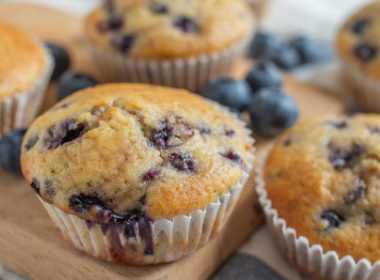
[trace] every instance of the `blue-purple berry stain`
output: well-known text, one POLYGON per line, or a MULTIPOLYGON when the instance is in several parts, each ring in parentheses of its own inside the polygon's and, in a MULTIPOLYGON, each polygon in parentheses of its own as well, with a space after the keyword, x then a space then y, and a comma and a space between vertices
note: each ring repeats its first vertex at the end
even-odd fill
POLYGON ((368 19, 362 18, 364 19, 359 19, 359 20, 355 22, 351 29, 356 34, 362 34, 365 30, 370 24, 371 23, 369 19, 368 19))
POLYGON ((48 149, 53 150, 65 144, 73 141, 80 138, 85 134, 87 126, 85 123, 78 123, 75 119, 70 119, 59 123, 61 124, 56 124, 51 127, 47 130, 47 134, 44 139, 48 149))
POLYGON ((243 161, 241 157, 232 151, 229 151, 225 153, 221 153, 219 154, 231 161, 241 166, 243 165, 243 161))
POLYGON ((325 220, 327 223, 327 227, 326 225, 325 231, 329 230, 333 228, 338 228, 345 220, 345 218, 334 211, 325 211, 321 214, 321 218, 325 220))
MULTIPOLYGON (((145 243, 144 255, 153 255, 153 246, 151 222, 144 212, 137 210, 131 211, 122 216, 116 214, 107 208, 106 203, 95 194, 90 194, 88 195, 81 193, 71 196, 69 204, 71 209, 80 214, 86 215, 95 206, 97 213, 95 222, 99 224, 104 235, 106 235, 109 230, 113 231, 108 234, 114 243, 118 240, 112 237, 116 228, 124 229, 124 235, 128 238, 136 237, 135 226, 136 222, 138 224, 140 236, 141 236, 145 243)), ((91 221, 87 220, 86 223, 90 231, 93 226, 91 221)), ((115 252, 115 258, 119 257, 118 253, 115 252)))
POLYGON ((180 29, 182 32, 187 33, 194 33, 198 32, 199 28, 197 24, 193 19, 183 16, 179 16, 177 17, 176 17, 173 24, 175 28, 180 29))
POLYGON ((102 33, 106 33, 110 31, 116 31, 120 30, 123 26, 123 18, 110 18, 110 19, 103 21, 99 22, 97 26, 99 32, 102 33))
POLYGON ((160 174, 161 170, 157 168, 153 168, 151 169, 142 176, 142 180, 147 182, 152 180, 154 179, 160 174))
POLYGON ((39 181, 35 178, 33 178, 32 181, 31 185, 30 185, 32 189, 34 189, 35 192, 39 195, 40 195, 40 185, 39 181))
POLYGON ((152 133, 153 142, 161 149, 166 149, 178 146, 182 144, 194 135, 194 131, 187 125, 182 117, 172 115, 166 118, 165 121, 160 124, 158 128, 153 130, 152 133))
POLYGON ((195 163, 191 156, 185 153, 173 153, 169 154, 168 159, 172 167, 178 171, 188 173, 195 173, 197 170, 195 163))
POLYGON ((356 158, 360 156, 365 150, 362 146, 355 144, 354 143, 351 147, 345 148, 340 148, 336 147, 333 143, 329 143, 328 147, 329 151, 330 149, 329 160, 332 165, 336 170, 340 171, 351 166, 356 158))
POLYGON ((115 49, 125 54, 129 52, 133 45, 135 40, 135 36, 133 35, 126 35, 122 36, 118 36, 112 39, 112 42, 111 42, 115 49))

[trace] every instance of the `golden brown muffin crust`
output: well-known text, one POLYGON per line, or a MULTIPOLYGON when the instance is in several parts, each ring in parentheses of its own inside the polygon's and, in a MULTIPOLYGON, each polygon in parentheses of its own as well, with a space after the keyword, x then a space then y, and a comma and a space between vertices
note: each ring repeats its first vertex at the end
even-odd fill
POLYGON ((380 115, 356 115, 352 116, 338 117, 326 117, 309 120, 292 128, 279 139, 270 154, 265 167, 265 178, 268 197, 272 202, 272 207, 278 211, 279 217, 284 219, 289 227, 294 228, 298 236, 305 236, 309 241, 310 246, 314 244, 321 244, 324 252, 332 250, 336 251, 340 258, 350 254, 356 262, 365 257, 373 263, 380 259, 379 245, 380 239, 380 144, 380 115))
POLYGON ((250 36, 254 28, 254 16, 244 1, 238 0, 161 0, 157 1, 149 0, 116 0, 110 1, 103 7, 96 10, 89 15, 86 22, 86 35, 89 41, 102 49, 112 52, 118 52, 136 58, 152 59, 179 58, 208 54, 227 48, 242 39, 250 36))
POLYGON ((25 135, 21 159, 22 169, 27 182, 38 192, 43 199, 64 211, 84 219, 108 223, 111 216, 127 217, 132 214, 143 215, 153 220, 165 218, 171 220, 177 215, 188 215, 195 209, 203 210, 208 203, 215 202, 220 194, 226 193, 228 188, 237 184, 247 157, 243 134, 235 123, 221 113, 217 111, 201 97, 183 90, 154 86, 134 84, 112 84, 99 86, 81 91, 65 99, 37 119, 31 126, 25 135))
POLYGON ((0 98, 10 96, 15 93, 19 92, 23 92, 29 88, 42 74, 46 64, 47 55, 44 49, 30 36, 22 31, 8 25, 0 22, 0 98))

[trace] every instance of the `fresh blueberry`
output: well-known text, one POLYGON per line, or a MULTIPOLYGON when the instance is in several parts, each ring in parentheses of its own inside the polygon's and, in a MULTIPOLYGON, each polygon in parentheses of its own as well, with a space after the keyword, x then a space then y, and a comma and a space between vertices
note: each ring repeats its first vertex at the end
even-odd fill
POLYGON ((113 38, 111 42, 115 49, 123 53, 128 53, 128 52, 131 48, 133 45, 135 40, 135 36, 133 35, 126 35, 124 36, 117 36, 113 38))
POLYGON ((309 64, 316 63, 328 60, 333 57, 333 53, 332 49, 327 46, 315 41, 308 37, 304 36, 300 36, 295 38, 290 42, 290 46, 294 48, 298 53, 300 57, 303 64, 309 64))
POLYGON ((241 81, 235 80, 231 78, 225 77, 220 77, 213 80, 208 84, 204 88, 202 92, 204 97, 215 101, 221 104, 226 106, 235 108, 241 111, 245 110, 249 105, 250 100, 252 92, 249 86, 245 81, 241 81))
POLYGON ((175 27, 186 33, 196 33, 198 30, 198 26, 196 22, 193 19, 182 16, 178 16, 175 20, 173 24, 174 26, 175 27))
POLYGON ((364 19, 360 19, 356 22, 354 24, 352 27, 352 32, 356 34, 361 34, 370 24, 371 23, 369 19, 368 19, 362 18, 364 19))
POLYGON ((51 79, 54 80, 58 79, 64 72, 68 70, 70 63, 70 58, 66 50, 63 48, 57 45, 50 43, 45 43, 45 45, 48 49, 50 53, 53 57, 55 65, 54 68, 51 79))
POLYGON ((62 75, 58 82, 58 87, 57 91, 58 99, 61 100, 65 98, 75 92, 86 88, 95 86, 97 83, 94 79, 89 76, 85 74, 78 73, 74 73, 70 71, 68 71, 62 75))
POLYGON ((246 78, 247 83, 249 84, 253 92, 255 92, 260 89, 267 87, 280 88, 282 85, 282 74, 280 70, 276 65, 269 61, 263 60, 258 60, 248 74, 246 78))
POLYGON ((269 88, 264 88, 260 90, 253 96, 250 108, 251 123, 256 132, 266 137, 276 136, 294 124, 298 115, 298 109, 296 101, 291 96, 282 94, 279 89, 269 88))
POLYGON ((338 228, 342 222, 343 223, 345 221, 344 217, 343 217, 335 212, 336 211, 325 211, 321 214, 321 218, 325 220, 328 224, 325 230, 328 230, 332 228, 338 228))
POLYGON ((23 128, 12 131, 3 137, 0 142, 0 164, 1 168, 8 172, 19 174, 22 174, 21 170, 20 161, 21 147, 23 139, 27 129, 23 128))
POLYGON ((254 59, 267 59, 273 56, 282 46, 282 41, 278 38, 272 35, 265 33, 258 33, 255 37, 251 44, 249 54, 250 57, 254 59))
POLYGON ((295 68, 300 65, 301 65, 302 61, 300 55, 296 49, 290 45, 284 44, 281 48, 270 57, 270 60, 274 62, 276 64, 281 68, 287 70, 291 70, 295 68))
POLYGON ((377 47, 371 46, 367 44, 361 44, 356 47, 355 46, 354 52, 356 56, 364 62, 368 62, 370 61, 376 57, 378 51, 377 47))

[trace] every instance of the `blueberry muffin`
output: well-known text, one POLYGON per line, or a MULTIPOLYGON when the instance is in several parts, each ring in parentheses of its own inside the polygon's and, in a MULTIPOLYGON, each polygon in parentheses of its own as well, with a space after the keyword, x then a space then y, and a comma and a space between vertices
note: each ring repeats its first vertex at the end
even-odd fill
POLYGON ((380 108, 378 100, 380 97, 378 90, 380 77, 380 57, 378 52, 380 40, 378 33, 380 22, 380 1, 376 1, 363 8, 355 14, 344 24, 339 33, 336 40, 336 44, 337 50, 344 64, 342 68, 344 76, 344 81, 348 88, 352 105, 355 105, 361 109, 369 111, 380 112, 380 108))
POLYGON ((267 197, 272 202, 272 208, 278 211, 278 217, 284 219, 287 227, 295 229, 297 237, 303 236, 308 240, 309 246, 320 244, 324 252, 333 251, 341 258, 345 256, 351 256, 356 262, 364 258, 373 263, 380 260, 380 253, 378 249, 378 239, 380 231, 379 192, 380 164, 379 160, 380 154, 380 115, 371 115, 357 114, 352 116, 330 117, 324 117, 309 120, 292 128, 277 141, 267 160, 264 171, 265 186, 267 197))
MULTIPOLYGON (((64 100, 38 118, 29 128, 24 139, 21 158, 22 171, 27 181, 43 201, 67 213, 86 221, 89 232, 96 223, 106 236, 108 227, 124 228, 119 243, 139 235, 143 241, 141 255, 158 255, 158 250, 151 237, 153 233, 151 225, 162 219, 172 221, 180 215, 189 216, 191 212, 197 209, 204 210, 209 203, 217 202, 220 195, 227 193, 229 188, 238 184, 247 163, 247 152, 252 148, 246 145, 243 132, 235 122, 216 110, 202 98, 183 90, 135 84, 109 84, 80 91, 64 100)), ((129 255, 131 249, 125 249, 123 253, 112 255, 112 261, 146 264, 146 261, 137 261, 138 251, 133 255, 129 255)), ((97 256, 104 259, 108 257, 97 256)))
MULTIPOLYGON (((254 17, 247 4, 242 0, 183 0, 179 1, 159 0, 108 0, 104 6, 93 11, 87 18, 85 28, 86 37, 95 52, 95 56, 98 60, 103 72, 106 80, 119 81, 147 82, 178 86, 169 78, 156 76, 154 66, 146 65, 142 66, 131 64, 135 60, 154 62, 163 61, 174 63, 177 58, 186 63, 189 58, 197 58, 201 56, 203 64, 210 63, 213 59, 214 69, 210 69, 212 75, 226 69, 228 63, 227 59, 241 51, 243 42, 245 43, 251 36, 254 29, 254 17), (128 66, 120 62, 120 58, 131 65, 128 66), (224 52, 222 57, 217 57, 216 53, 224 52), (141 68, 148 67, 149 71, 141 68), (207 57, 213 53, 213 57, 207 57)), ((174 74, 178 75, 179 70, 170 68, 170 66, 175 67, 169 63, 170 70, 174 74)), ((183 72, 183 79, 188 80, 190 75, 183 72)), ((159 69, 162 65, 156 65, 159 69)), ((182 68, 187 66, 181 64, 182 68)))
POLYGON ((49 55, 42 45, 29 35, 24 32, 6 24, 0 22, 0 108, 1 112, 0 117, 0 137, 13 129, 28 125, 32 121, 39 109, 43 96, 45 87, 51 72, 51 59, 49 55))

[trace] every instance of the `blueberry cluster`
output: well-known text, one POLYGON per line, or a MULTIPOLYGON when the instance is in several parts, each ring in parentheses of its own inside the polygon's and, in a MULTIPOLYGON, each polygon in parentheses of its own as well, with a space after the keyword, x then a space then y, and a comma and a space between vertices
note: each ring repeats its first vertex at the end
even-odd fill
POLYGON ((229 107, 232 111, 240 113, 247 110, 249 111, 252 126, 257 133, 263 136, 270 137, 278 135, 295 123, 298 115, 298 108, 294 99, 290 96, 282 93, 281 88, 283 81, 282 74, 279 68, 272 62, 265 60, 258 60, 248 74, 245 81, 240 81, 227 77, 218 77, 205 86, 202 92, 204 97, 215 101, 225 106, 229 107))
POLYGON ((265 33, 258 33, 252 42, 249 52, 249 56, 254 59, 263 59, 270 60, 283 69, 288 70, 292 70, 297 67, 309 64, 314 64, 329 60, 333 57, 333 52, 331 48, 322 44, 321 44, 306 36, 299 36, 294 38, 289 41, 285 41, 271 34, 265 33))

